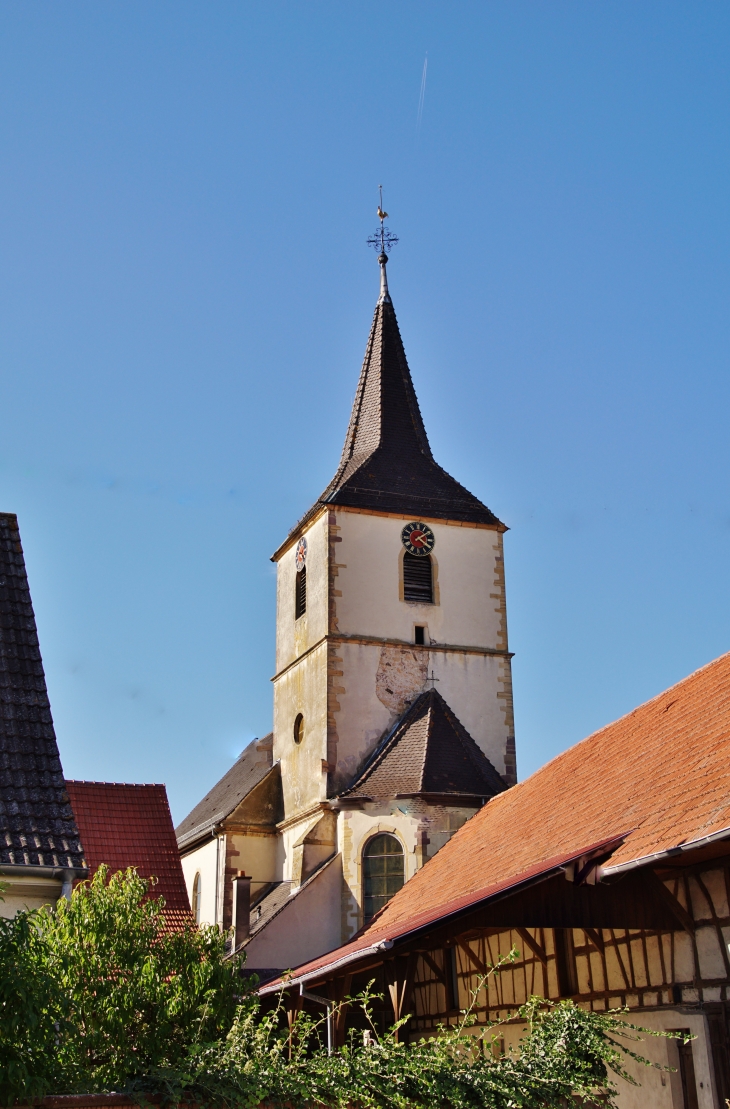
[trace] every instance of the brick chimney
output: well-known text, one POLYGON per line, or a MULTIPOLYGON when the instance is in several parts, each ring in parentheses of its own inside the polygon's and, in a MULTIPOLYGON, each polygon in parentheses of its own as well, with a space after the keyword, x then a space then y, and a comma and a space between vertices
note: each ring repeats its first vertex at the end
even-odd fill
POLYGON ((250 936, 250 895, 251 877, 245 875, 245 871, 239 870, 233 881, 233 918, 232 923, 234 931, 234 950, 238 949, 250 936))

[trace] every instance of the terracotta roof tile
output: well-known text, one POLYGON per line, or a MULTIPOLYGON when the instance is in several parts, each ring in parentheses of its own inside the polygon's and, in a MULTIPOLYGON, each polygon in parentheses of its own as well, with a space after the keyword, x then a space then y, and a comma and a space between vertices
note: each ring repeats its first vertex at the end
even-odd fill
POLYGON ((431 861, 414 876, 352 943, 310 964, 311 968, 322 967, 350 952, 405 934, 412 929, 514 885, 526 876, 550 870, 557 859, 575 858, 593 845, 623 839, 606 866, 615 867, 730 829, 730 652, 699 670, 676 685, 564 752, 523 782, 493 798, 453 836, 431 861))
POLYGON ((189 917, 190 907, 165 788, 159 784, 126 784, 69 780, 66 785, 82 836, 91 876, 103 862, 114 872, 135 866, 141 878, 158 878, 151 895, 164 897, 167 917, 175 917, 178 913, 189 917))

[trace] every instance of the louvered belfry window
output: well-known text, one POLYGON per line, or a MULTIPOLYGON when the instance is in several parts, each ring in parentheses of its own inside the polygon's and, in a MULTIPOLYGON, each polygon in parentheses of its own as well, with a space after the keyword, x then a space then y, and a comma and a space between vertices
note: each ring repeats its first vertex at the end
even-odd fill
POLYGON ((295 619, 299 619, 306 611, 306 564, 301 570, 296 572, 295 603, 295 619))
POLYGON ((415 556, 406 551, 404 555, 403 570, 404 600, 423 603, 433 603, 433 581, 431 555, 415 556))

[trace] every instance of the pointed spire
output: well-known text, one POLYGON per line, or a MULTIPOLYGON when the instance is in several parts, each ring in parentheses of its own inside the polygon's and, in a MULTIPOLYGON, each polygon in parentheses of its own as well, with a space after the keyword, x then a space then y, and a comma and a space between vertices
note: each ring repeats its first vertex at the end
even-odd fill
POLYGON ((339 466, 333 479, 315 504, 289 534, 294 535, 320 506, 328 503, 412 515, 414 519, 426 517, 487 524, 499 528, 505 528, 488 508, 440 467, 433 457, 419 407, 388 286, 387 273, 387 252, 398 240, 386 227, 382 201, 378 209, 380 226, 367 242, 379 249, 380 290, 339 466))
MULTIPOLYGON (((320 499, 320 503, 335 503, 442 518, 486 523, 499 526, 499 521, 488 508, 443 470, 434 460, 420 411, 387 282, 387 255, 384 247, 378 257, 381 278, 380 291, 339 467, 332 481, 320 499)), ((381 224, 377 235, 381 246, 388 233, 381 224)))

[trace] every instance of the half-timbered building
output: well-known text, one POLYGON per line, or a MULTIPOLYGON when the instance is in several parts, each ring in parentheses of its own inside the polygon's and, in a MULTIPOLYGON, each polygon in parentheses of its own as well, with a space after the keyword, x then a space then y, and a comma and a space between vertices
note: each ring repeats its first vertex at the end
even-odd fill
MULTIPOLYGON (((565 752, 523 782, 489 800, 350 943, 261 988, 265 996, 285 987, 293 1014, 305 991, 338 1002, 375 980, 383 998, 378 1018, 385 1024, 410 1013, 406 1036, 433 1035, 471 1006, 479 1028, 498 1020, 504 1045, 517 1047, 526 1027, 518 1010, 531 994, 553 1000, 569 998, 590 1009, 627 1008, 636 1023, 655 1030, 687 1030, 695 1037, 685 1046, 664 1038, 644 1040, 640 1049, 650 1059, 673 1070, 635 1069, 641 1087, 623 1086, 621 1108, 723 1109, 730 1094, 730 653, 565 752), (489 971, 512 951, 519 953, 496 974, 489 971)), ((360 1017, 343 1005, 336 1015, 334 1034, 341 1041, 360 1017)))

